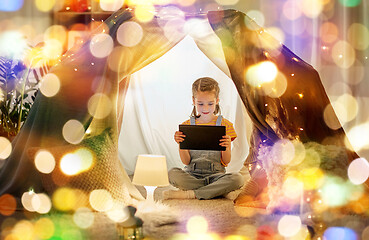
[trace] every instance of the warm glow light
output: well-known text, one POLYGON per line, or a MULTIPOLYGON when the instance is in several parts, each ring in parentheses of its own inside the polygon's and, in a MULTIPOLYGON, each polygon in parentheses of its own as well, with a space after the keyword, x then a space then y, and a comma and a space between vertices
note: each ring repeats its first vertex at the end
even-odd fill
POLYGON ((35 235, 41 239, 48 239, 52 237, 54 233, 55 229, 54 223, 49 219, 47 218, 41 218, 37 220, 34 225, 34 231, 35 235))
POLYGON ((324 203, 325 204, 332 207, 342 206, 346 204, 347 204, 351 194, 350 193, 347 185, 341 178, 337 177, 325 177, 325 180, 320 192, 321 197, 324 203))
POLYGON ((113 49, 114 45, 113 39, 107 34, 103 33, 101 33, 96 35, 95 35, 92 39, 89 46, 92 55, 98 58, 104 58, 108 56, 110 56, 109 55, 113 49))
POLYGON ((247 69, 246 75, 246 79, 249 84, 256 87, 262 84, 267 83, 273 81, 276 77, 278 73, 278 69, 275 64, 269 61, 265 61, 254 65, 247 69))
POLYGON ((356 185, 364 183, 368 178, 369 176, 369 165, 368 161, 364 158, 358 158, 351 162, 348 169, 348 176, 351 182, 356 185))
MULTIPOLYGON (((20 239, 25 240, 29 240, 33 239, 34 228, 33 224, 29 221, 25 220, 20 220, 20 221, 16 223, 12 230, 12 234, 14 234, 14 238, 8 240, 10 240, 16 239, 16 240, 20 239)), ((7 240, 9 239, 5 239, 7 240)))
POLYGON ((320 37, 323 42, 328 43, 333 43, 338 37, 338 29, 336 25, 334 23, 330 22, 326 22, 322 24, 320 28, 320 37))
POLYGON ((33 191, 29 191, 24 193, 23 194, 21 198, 21 201, 23 206, 26 210, 30 212, 34 212, 36 210, 33 207, 32 203, 32 199, 35 194, 33 191))
POLYGON ((353 23, 349 28, 347 34, 349 43, 356 49, 359 50, 366 50, 369 46, 369 32, 368 28, 364 25, 359 23, 353 23))
POLYGON ((48 151, 44 150, 41 150, 37 152, 35 156, 35 165, 38 171, 39 171, 46 174, 50 173, 54 170, 55 166, 55 159, 53 155, 48 151))
POLYGON ((0 215, 7 216, 8 216, 12 215, 15 211, 17 207, 17 203, 15 198, 11 195, 9 194, 5 194, 0 196, 0 215))
POLYGON ((47 97, 52 97, 56 95, 59 92, 60 88, 60 81, 57 75, 56 75, 52 73, 48 73, 43 77, 41 81, 40 90, 43 95, 47 97))
POLYGON ((81 142, 84 136, 85 132, 85 130, 83 124, 77 120, 73 119, 71 119, 64 124, 62 131, 63 136, 66 141, 72 144, 77 144, 81 142))
POLYGON ((261 85, 262 91, 263 89, 264 94, 272 98, 277 98, 282 96, 285 92, 287 88, 287 80, 284 74, 280 72, 278 72, 277 75, 273 81, 269 82, 265 82, 262 84, 261 85))
POLYGON ((79 156, 73 153, 70 153, 63 156, 60 161, 60 168, 63 173, 67 175, 75 175, 79 174, 82 170, 82 162, 79 156))
POLYGON ((344 69, 347 69, 353 65, 355 61, 356 57, 355 51, 353 47, 348 42, 344 41, 339 41, 333 46, 332 51, 332 57, 337 66, 338 66, 344 69))
POLYGON ((193 235, 200 234, 205 234, 208 230, 208 223, 206 219, 204 217, 200 216, 192 216, 188 221, 186 225, 187 230, 190 235, 193 234, 193 235))
POLYGON ((91 168, 92 164, 93 166, 94 157, 93 152, 86 148, 80 148, 74 152, 75 156, 76 154, 80 160, 81 166, 80 172, 85 171, 86 171, 91 168))
POLYGON ((335 110, 336 109, 339 111, 345 111, 344 107, 337 104, 336 104, 334 108, 332 104, 329 104, 325 107, 323 115, 325 123, 328 127, 335 130, 341 127, 341 124, 338 119, 336 115, 335 110))
POLYGON ((57 40, 63 45, 65 44, 67 37, 67 31, 65 27, 61 25, 52 25, 51 27, 47 28, 45 32, 44 33, 44 39, 47 40, 53 39, 57 40))
POLYGON ((48 39, 46 40, 45 41, 45 46, 44 46, 42 51, 44 56, 49 59, 54 60, 58 59, 62 55, 63 49, 63 43, 56 39, 48 39))
POLYGON ((107 95, 101 93, 97 93, 90 98, 88 102, 88 110, 89 114, 95 118, 99 119, 103 119, 109 115, 111 113, 113 104, 110 99, 107 95))
POLYGON ((310 18, 316 18, 319 16, 323 9, 323 5, 321 0, 303 0, 301 9, 306 16, 310 18))
POLYGON ((53 206, 57 209, 61 211, 68 211, 73 210, 76 204, 78 197, 72 189, 68 188, 59 188, 53 193, 52 200, 53 206))
POLYGON ((3 160, 7 159, 10 155, 12 151, 12 147, 11 143, 8 139, 4 137, 0 137, 0 161, 3 160))
POLYGON ((130 216, 129 210, 123 205, 121 204, 114 204, 113 208, 112 208, 106 212, 107 215, 112 221, 117 222, 123 222, 127 220, 130 216))
POLYGON ((27 44, 27 40, 25 39, 24 35, 17 31, 5 31, 0 34, 0 56, 7 57, 13 59, 22 59, 23 54, 26 49, 28 48, 27 44))
MULTIPOLYGON (((324 173, 319 168, 315 167, 311 167, 309 168, 305 168, 301 170, 300 171, 299 177, 300 181, 302 181, 304 185, 304 189, 309 190, 313 190, 319 188, 323 183, 324 177, 324 173)), ((307 158, 307 162, 311 159, 307 158)))
POLYGON ((97 211, 101 212, 105 212, 110 210, 113 206, 114 203, 111 195, 108 191, 103 189, 98 189, 100 190, 94 190, 90 193, 89 200, 91 207, 97 211))
POLYGON ((288 164, 292 161, 295 156, 295 149, 293 143, 287 139, 283 139, 278 141, 273 145, 271 153, 273 157, 273 159, 277 164, 284 165, 288 164))
POLYGON ((73 220, 74 222, 79 228, 86 229, 92 226, 94 222, 95 218, 95 216, 93 212, 88 208, 82 207, 84 208, 81 208, 77 209, 73 215, 73 220))
POLYGON ((369 149, 369 123, 363 123, 365 124, 360 124, 352 128, 348 131, 347 136, 350 142, 346 142, 346 147, 355 151, 359 151, 363 149, 369 149))
POLYGON ((291 199, 299 199, 303 194, 304 186, 302 182, 295 178, 290 176, 284 181, 282 190, 285 196, 291 199))
POLYGON ((40 11, 45 12, 51 11, 55 4, 55 0, 35 0, 35 4, 36 6, 40 11))
POLYGON ((139 24, 135 22, 129 21, 122 24, 121 25, 118 29, 117 34, 117 39, 120 44, 127 47, 132 47, 138 44, 142 40, 143 36, 143 30, 140 24, 139 24))
POLYGON ((32 200, 33 202, 35 198, 36 199, 38 200, 35 200, 39 202, 39 207, 36 209, 34 210, 41 214, 45 214, 49 212, 50 211, 52 206, 51 201, 48 195, 44 193, 39 193, 41 194, 37 194, 37 198, 33 197, 32 200))
POLYGON ((278 225, 278 230, 281 235, 285 237, 291 237, 295 235, 300 231, 302 224, 301 225, 301 220, 299 216, 287 215, 285 215, 279 220, 278 225))
POLYGON ((155 9, 153 5, 149 3, 145 4, 141 4, 136 7, 134 12, 135 16, 136 17, 138 21, 143 22, 150 22, 154 17, 155 13, 155 9))
POLYGON ((246 13, 247 17, 248 16, 254 21, 261 27, 263 27, 265 23, 265 18, 263 13, 257 10, 251 10, 246 13))
POLYGON ((107 11, 116 11, 120 9, 123 5, 124 4, 124 0, 99 0, 100 6, 102 10, 107 11))

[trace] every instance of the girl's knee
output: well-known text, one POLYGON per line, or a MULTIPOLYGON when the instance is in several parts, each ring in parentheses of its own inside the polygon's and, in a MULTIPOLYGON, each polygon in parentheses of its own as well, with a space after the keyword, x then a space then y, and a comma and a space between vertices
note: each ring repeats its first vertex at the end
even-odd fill
POLYGON ((239 188, 243 186, 244 184, 244 179, 241 174, 237 173, 232 173, 230 176, 231 180, 235 187, 239 188))

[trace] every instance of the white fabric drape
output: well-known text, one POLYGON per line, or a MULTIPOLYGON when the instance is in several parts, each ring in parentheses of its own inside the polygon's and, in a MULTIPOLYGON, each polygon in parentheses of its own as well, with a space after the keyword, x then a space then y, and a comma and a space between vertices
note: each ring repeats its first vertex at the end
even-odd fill
MULTIPOLYGON (((132 75, 129 88, 126 95, 122 127, 119 139, 119 157, 128 174, 132 174, 134 170, 137 156, 141 154, 161 154, 166 156, 169 169, 173 167, 183 167, 178 152, 178 144, 173 140, 174 133, 178 128, 179 124, 188 119, 192 109, 192 98, 191 85, 199 77, 208 76, 218 80, 220 87, 220 103, 222 115, 233 123, 239 137, 233 142, 232 155, 232 160, 226 171, 239 171, 248 153, 248 138, 247 133, 250 128, 247 114, 231 79, 201 52, 192 38, 187 36, 164 56, 132 75)), ((220 49, 211 49, 215 51, 223 51, 220 49)))

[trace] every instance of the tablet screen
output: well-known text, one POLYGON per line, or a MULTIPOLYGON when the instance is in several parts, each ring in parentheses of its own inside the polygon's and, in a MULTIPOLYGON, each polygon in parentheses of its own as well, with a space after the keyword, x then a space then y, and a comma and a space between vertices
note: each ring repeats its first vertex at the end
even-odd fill
POLYGON ((227 149, 219 145, 220 141, 218 140, 222 139, 222 136, 226 135, 226 130, 225 126, 215 126, 193 125, 179 125, 179 131, 183 132, 186 136, 184 141, 180 143, 180 149, 203 150, 211 150, 224 151, 227 149))

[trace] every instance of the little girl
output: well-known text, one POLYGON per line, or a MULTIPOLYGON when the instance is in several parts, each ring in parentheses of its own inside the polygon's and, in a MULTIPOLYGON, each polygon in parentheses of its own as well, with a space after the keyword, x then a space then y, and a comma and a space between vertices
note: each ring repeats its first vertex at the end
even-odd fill
MULTIPOLYGON (((202 125, 219 125, 226 126, 226 134, 220 141, 219 145, 227 148, 225 151, 191 150, 179 149, 179 154, 182 162, 186 165, 184 169, 174 168, 169 171, 169 180, 172 185, 181 190, 170 190, 163 192, 163 199, 174 198, 186 198, 209 199, 224 195, 241 187, 244 183, 242 175, 238 173, 225 173, 225 168, 231 160, 231 143, 237 136, 231 122, 219 115, 216 115, 220 112, 219 101, 219 88, 218 84, 214 79, 207 77, 196 79, 192 86, 193 102, 194 107, 190 119, 181 124, 202 125)), ((176 131, 174 137, 175 140, 178 144, 183 141, 186 136, 181 131, 176 131)))

